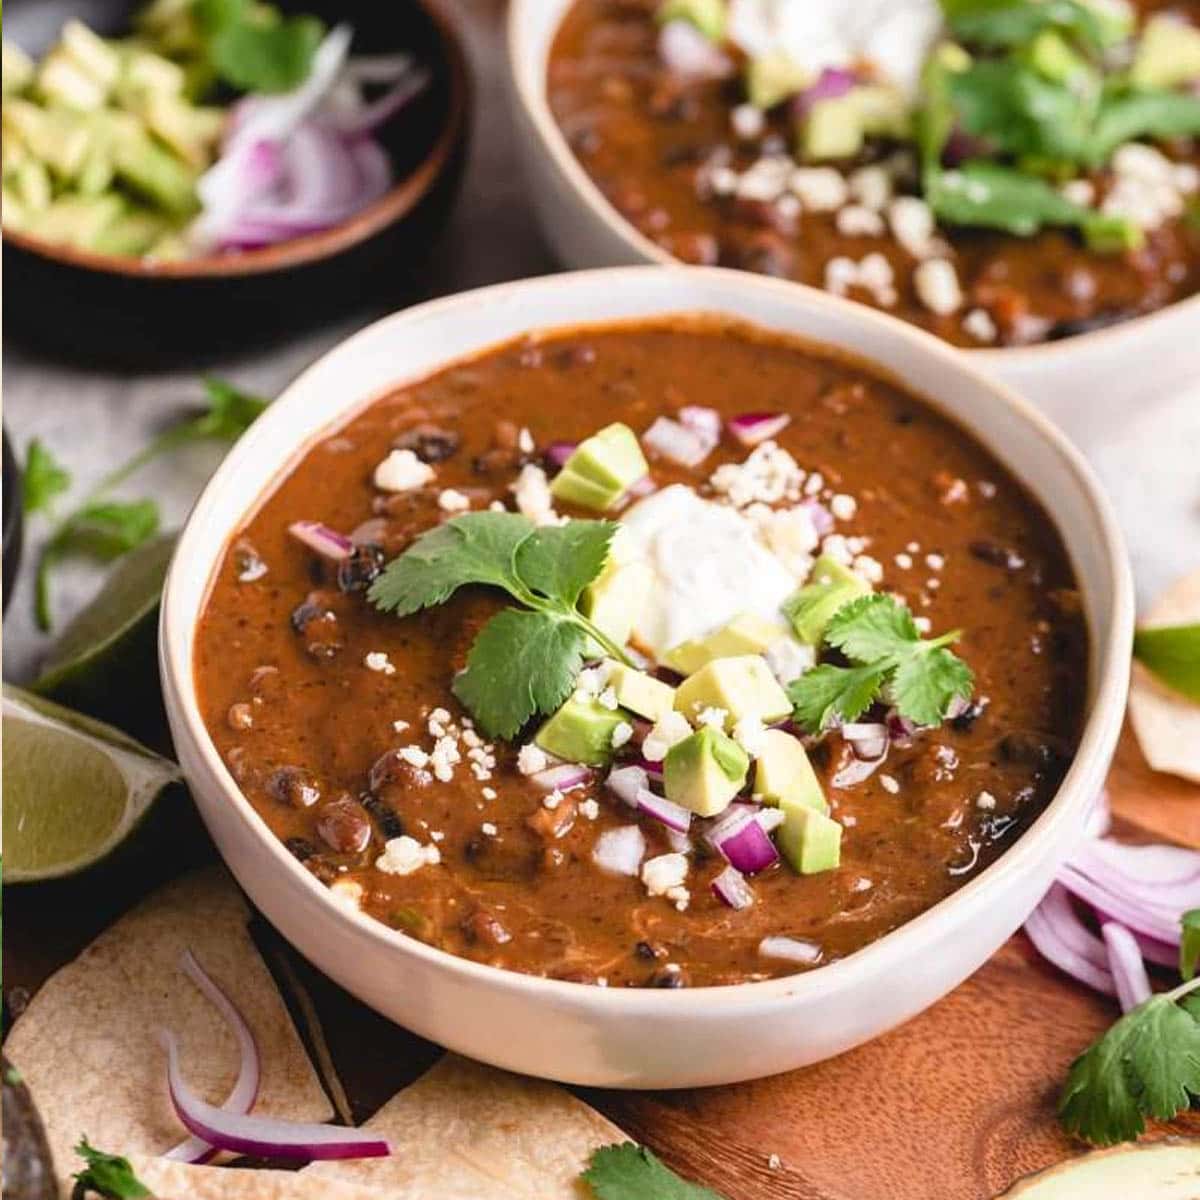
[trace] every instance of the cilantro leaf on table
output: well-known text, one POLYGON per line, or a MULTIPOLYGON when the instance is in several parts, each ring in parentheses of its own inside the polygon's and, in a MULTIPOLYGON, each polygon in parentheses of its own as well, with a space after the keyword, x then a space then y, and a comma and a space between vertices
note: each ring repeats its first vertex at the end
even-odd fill
POLYGON ((85 1160, 86 1167, 74 1175, 76 1184, 73 1195, 86 1196, 90 1191, 110 1200, 138 1200, 143 1197, 151 1197, 152 1193, 136 1176, 129 1161, 123 1157, 106 1153, 91 1147, 85 1135, 75 1148, 75 1153, 85 1160))
POLYGON ((974 681, 970 668, 945 647, 959 638, 961 631, 953 631, 931 640, 922 639, 909 610, 889 595, 872 594, 859 597, 842 606, 830 621, 824 636, 825 643, 849 659, 850 666, 825 664, 801 676, 787 688, 799 723, 811 733, 818 733, 839 721, 854 721, 886 690, 900 713, 920 725, 936 725, 942 721, 955 698, 969 698, 974 681))
POLYGON ((492 618, 475 639, 464 671, 454 680, 453 693, 474 715, 482 726, 496 736, 511 739, 534 714, 553 712, 569 697, 583 664, 587 635, 568 619, 541 612, 507 608, 492 618))
POLYGON ((1189 699, 1200 704, 1200 623, 1185 625, 1152 627, 1136 630, 1134 641, 1134 657, 1170 687, 1189 699))
POLYGON ((581 593, 603 570, 617 526, 609 521, 575 520, 560 526, 536 527, 527 518, 511 513, 478 512, 457 517, 423 534, 401 555, 386 566, 368 590, 368 597, 378 609, 403 617, 446 602, 461 586, 478 585, 500 588, 525 608, 506 610, 492 618, 476 638, 464 670, 454 681, 452 690, 490 736, 512 738, 533 715, 553 712, 567 697, 582 666, 585 648, 592 639, 611 657, 627 662, 624 652, 577 609, 581 593))
POLYGON ((38 439, 33 439, 28 446, 22 480, 22 501, 25 512, 31 514, 48 508, 54 497, 66 491, 71 484, 71 475, 53 456, 38 439))
POLYGON ((1182 932, 1179 967, 1182 978, 1187 982, 1195 977, 1197 968, 1200 963, 1200 909, 1194 909, 1184 913, 1181 919, 1182 932))
POLYGON ((684 1180, 659 1160, 651 1151, 632 1142, 626 1142, 598 1148, 593 1154, 588 1167, 581 1176, 598 1200, 724 1200, 721 1194, 703 1186, 684 1180))
POLYGON ((209 376, 201 380, 208 399, 208 409, 186 426, 192 437, 235 440, 269 407, 269 401, 240 389, 224 380, 209 376))

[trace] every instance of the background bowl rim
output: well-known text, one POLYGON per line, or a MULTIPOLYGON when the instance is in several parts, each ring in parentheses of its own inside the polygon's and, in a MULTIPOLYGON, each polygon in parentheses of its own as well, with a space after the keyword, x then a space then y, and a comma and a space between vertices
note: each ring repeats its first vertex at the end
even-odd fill
MULTIPOLYGON (((226 458, 199 497, 181 533, 165 586, 159 625, 159 656, 164 695, 176 743, 185 737, 209 783, 228 802, 264 864, 307 894, 347 931, 364 933, 384 953, 418 957, 432 969, 484 988, 493 987, 525 994, 530 1000, 653 1015, 694 1013, 715 1005, 758 1006, 796 998, 817 999, 849 980, 899 963, 910 943, 952 912, 980 902, 1035 859, 1039 848, 1078 807, 1080 818, 1101 787, 1123 723, 1135 609, 1132 576, 1115 513, 1088 463, 1060 429, 1026 400, 941 339, 895 317, 803 285, 726 268, 638 265, 556 273, 481 287, 431 300, 384 316, 331 348, 297 377, 226 458), (1060 786, 1039 817, 1002 855, 965 885, 889 933, 849 955, 816 970, 758 981, 681 990, 606 988, 536 976, 467 959, 410 938, 361 912, 347 909, 289 853, 242 792, 218 754, 199 710, 192 663, 196 622, 209 593, 218 557, 241 522, 270 492, 304 447, 315 444, 329 429, 379 398, 380 393, 352 396, 319 429, 299 437, 288 434, 285 452, 271 451, 278 468, 272 478, 230 516, 212 515, 228 476, 285 422, 288 407, 302 403, 308 377, 335 360, 354 356, 366 341, 387 335, 395 340, 405 324, 428 319, 453 320, 477 305, 500 304, 523 290, 598 287, 611 294, 626 294, 642 280, 687 282, 707 277, 720 289, 773 292, 779 305, 828 307, 840 312, 843 321, 876 326, 986 391, 1017 416, 1025 429, 1043 441, 1077 483, 1094 517, 1113 606, 1107 636, 1092 632, 1097 662, 1094 699, 1081 733, 1079 749, 1060 786), (203 568, 206 583, 194 612, 187 611, 179 576, 203 568), (190 543, 211 537, 205 523, 220 527, 219 550, 198 556, 190 543)), ((673 312, 718 312, 755 325, 759 323, 710 303, 678 306, 673 312)), ((468 354, 485 353, 494 343, 489 341, 420 373, 422 378, 468 354)), ((600 317, 585 323, 598 326, 633 318, 600 317)), ((534 329, 578 328, 580 322, 559 322, 534 329)), ((888 374, 882 362, 860 354, 861 360, 888 374)), ((971 432, 993 456, 993 445, 971 432)), ((398 371, 395 387, 407 377, 398 371)))

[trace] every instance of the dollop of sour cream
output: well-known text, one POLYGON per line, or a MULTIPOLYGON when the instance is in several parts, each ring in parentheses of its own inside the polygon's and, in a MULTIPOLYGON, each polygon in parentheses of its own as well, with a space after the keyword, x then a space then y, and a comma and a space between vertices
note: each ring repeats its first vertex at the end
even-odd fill
POLYGON ((729 19, 729 38, 752 58, 782 54, 817 77, 824 68, 845 68, 868 62, 889 82, 911 96, 917 91, 921 69, 944 24, 939 0, 732 0, 729 19))
POLYGON ((636 503, 622 517, 624 554, 649 564, 655 580, 634 630, 635 640, 658 657, 682 642, 707 635, 746 611, 779 620, 781 604, 796 590, 798 579, 759 541, 753 525, 732 508, 705 500, 685 485, 672 485, 636 503))

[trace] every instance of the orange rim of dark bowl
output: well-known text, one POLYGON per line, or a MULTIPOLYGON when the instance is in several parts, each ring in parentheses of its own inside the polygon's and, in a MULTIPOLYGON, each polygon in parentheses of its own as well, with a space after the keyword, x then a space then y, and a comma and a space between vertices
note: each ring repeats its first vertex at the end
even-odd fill
POLYGON ((403 180, 393 186, 387 193, 345 221, 330 228, 273 245, 231 254, 211 254, 184 260, 159 262, 117 255, 102 254, 48 242, 19 232, 5 232, 3 241, 35 255, 76 268, 141 279, 192 279, 248 276, 281 271, 328 259, 365 241, 404 217, 433 189, 452 160, 465 131, 470 93, 469 77, 460 32, 437 0, 421 0, 421 5, 435 25, 443 49, 449 84, 449 106, 444 124, 428 154, 403 180))

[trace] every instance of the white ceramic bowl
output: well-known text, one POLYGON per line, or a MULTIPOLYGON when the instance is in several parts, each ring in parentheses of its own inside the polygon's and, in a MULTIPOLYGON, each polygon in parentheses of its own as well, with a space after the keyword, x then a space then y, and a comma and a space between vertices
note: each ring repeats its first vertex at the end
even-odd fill
POLYGON ((175 745, 195 799, 220 851, 255 905, 307 958, 369 1005, 434 1042, 502 1067, 576 1083, 629 1087, 702 1086, 762 1076, 830 1057, 911 1018, 975 971, 1028 916, 1083 828, 1086 811, 1103 782, 1122 721, 1130 657, 1133 604, 1130 577, 1116 524, 1087 466, 1050 422, 934 338, 870 309, 789 284, 722 269, 644 267, 569 274, 492 287, 418 306, 379 321, 332 351, 299 377, 240 440, 201 496, 182 534, 165 590, 160 633, 163 684, 175 745), (950 898, 862 951, 809 974, 742 985, 689 990, 606 989, 516 974, 451 956, 343 907, 290 855, 240 792, 204 728, 193 684, 193 639, 218 558, 244 517, 308 447, 382 393, 529 330, 684 312, 717 312, 839 347, 876 363, 966 427, 1025 482, 1056 520, 1079 576, 1092 636, 1087 724, 1077 756, 1055 800, 1033 826, 992 866, 950 898))
MULTIPOLYGON (((1070 432, 1080 437, 1100 418, 1118 416, 1132 405, 1176 392, 1200 378, 1200 295, 1149 315, 1066 340, 1024 348, 968 350, 982 366, 1032 400, 1070 432)), ((508 47, 512 104, 531 197, 548 240, 562 262, 572 268, 676 262, 665 250, 643 235, 612 206, 575 157, 551 113, 546 94, 547 60, 554 36, 572 0, 511 0, 508 15, 508 47)))

